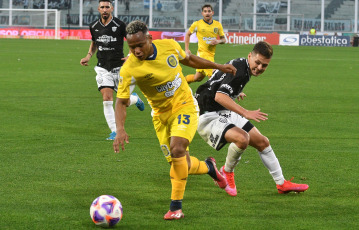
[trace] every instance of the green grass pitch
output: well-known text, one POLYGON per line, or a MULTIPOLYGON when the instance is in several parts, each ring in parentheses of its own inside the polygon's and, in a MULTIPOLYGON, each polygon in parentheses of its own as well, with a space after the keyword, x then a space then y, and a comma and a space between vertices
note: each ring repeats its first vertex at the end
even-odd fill
MULTIPOLYGON (((231 197, 215 186, 208 175, 189 176, 183 204, 184 219, 177 221, 163 221, 163 216, 169 208, 171 187, 169 177, 169 167, 160 150, 151 121, 149 106, 142 113, 135 107, 128 108, 127 131, 131 137, 125 152, 114 154, 111 141, 104 141, 110 132, 104 119, 102 99, 96 87, 94 67, 97 58, 92 58, 90 66, 84 67, 79 64, 81 58, 87 53, 90 41, 0 39, 0 162, 0 229, 99 229, 92 222, 89 215, 90 204, 98 195, 107 194, 116 196, 122 203, 124 211, 123 219, 114 229, 358 229, 359 205, 358 163, 359 127, 359 49, 351 47, 290 47, 274 46, 274 55, 266 72, 258 78, 253 77, 244 90, 248 97, 240 104, 249 109, 254 110, 259 108, 270 115, 267 121, 254 124, 269 138, 287 179, 294 177, 294 182, 310 184, 309 190, 300 194, 278 194, 274 182, 253 148, 248 148, 236 170, 236 184, 241 193, 236 197, 231 197)), ((219 167, 225 163, 226 147, 218 152, 214 151, 196 134, 190 148, 191 154, 203 160, 208 156, 215 156, 219 167)), ((253 46, 239 45, 218 45, 217 49, 216 62, 223 63, 238 57, 246 57, 253 46)), ((195 73, 191 68, 183 68, 185 74, 195 73)), ((197 48, 194 44, 191 48, 194 54, 197 48)), ((192 84, 193 91, 200 84, 192 84)), ((137 87, 135 91, 142 95, 137 87)))

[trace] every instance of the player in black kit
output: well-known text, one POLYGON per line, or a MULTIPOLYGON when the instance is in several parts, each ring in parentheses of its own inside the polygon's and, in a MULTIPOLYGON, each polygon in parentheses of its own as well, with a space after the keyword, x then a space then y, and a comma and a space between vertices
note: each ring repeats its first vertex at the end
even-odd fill
POLYGON ((248 145, 256 148, 263 163, 267 168, 275 181, 279 193, 298 192, 304 192, 309 186, 305 184, 296 184, 286 180, 283 175, 281 167, 271 146, 267 137, 263 136, 260 132, 249 120, 253 120, 258 122, 267 120, 267 115, 259 110, 261 109, 251 111, 244 108, 234 101, 237 98, 242 101, 246 95, 242 91, 252 76, 258 76, 264 72, 268 66, 272 56, 273 52, 272 46, 266 42, 261 41, 256 44, 251 52, 248 54, 248 58, 240 58, 232 60, 228 63, 233 65, 238 69, 234 76, 230 74, 226 74, 218 70, 214 72, 211 78, 197 89, 196 96, 200 109, 200 113, 198 129, 199 135, 212 147, 218 151, 227 143, 230 143, 225 164, 220 170, 228 182, 225 191, 232 196, 237 196, 237 191, 234 179, 234 169, 248 145))
MULTIPOLYGON (((126 36, 126 24, 117 18, 112 16, 113 6, 110 0, 99 0, 98 10, 101 16, 101 18, 95 21, 90 24, 90 30, 92 37, 92 39, 87 56, 81 59, 80 64, 84 66, 88 66, 88 62, 95 52, 97 51, 96 55, 98 60, 95 70, 97 74, 96 78, 98 89, 101 93, 103 98, 104 114, 109 127, 111 130, 110 136, 106 140, 114 140, 116 133, 116 128, 114 111, 113 106, 113 92, 118 90, 117 89, 119 81, 119 76, 118 76, 120 68, 126 59, 123 53, 123 47, 124 39, 126 36)), ((135 86, 135 80, 133 79, 131 87, 131 95, 129 105, 135 104, 142 112, 144 109, 144 104, 137 94, 132 92, 135 86)))

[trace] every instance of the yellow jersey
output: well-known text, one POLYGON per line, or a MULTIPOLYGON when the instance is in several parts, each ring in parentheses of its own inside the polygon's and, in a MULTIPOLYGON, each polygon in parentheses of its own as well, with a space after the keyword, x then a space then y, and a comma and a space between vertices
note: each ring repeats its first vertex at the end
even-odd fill
POLYGON ((313 27, 311 30, 310 28, 310 35, 316 35, 316 31, 313 27))
POLYGON ((165 39, 161 40, 154 40, 152 44, 154 49, 154 54, 146 59, 141 61, 132 54, 129 57, 120 70, 119 83, 117 94, 118 98, 130 98, 130 90, 131 78, 133 77, 152 108, 152 116, 160 116, 161 121, 166 121, 170 115, 174 113, 184 106, 189 105, 197 105, 192 93, 191 89, 188 84, 183 75, 179 60, 183 60, 186 56, 185 52, 177 42, 172 39, 165 39))
POLYGON ((193 23, 189 29, 190 33, 196 33, 196 34, 198 41, 198 52, 201 53, 205 52, 206 54, 214 56, 215 54, 216 46, 214 45, 210 45, 210 42, 218 37, 224 36, 223 28, 220 22, 214 20, 213 19, 211 24, 208 23, 202 19, 194 22, 193 23))

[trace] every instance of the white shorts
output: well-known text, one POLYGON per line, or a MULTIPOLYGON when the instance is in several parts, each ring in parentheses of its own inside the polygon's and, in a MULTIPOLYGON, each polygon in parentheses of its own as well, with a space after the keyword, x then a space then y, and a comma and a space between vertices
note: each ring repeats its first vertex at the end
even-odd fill
MULTIPOLYGON (((119 67, 115 68, 110 71, 107 71, 106 69, 96 66, 94 68, 97 75, 96 74, 96 79, 99 91, 103 88, 111 88, 116 92, 117 92, 119 81, 119 74, 121 67, 119 67)), ((131 95, 135 87, 136 80, 133 78, 131 80, 130 91, 131 95)))
POLYGON ((234 112, 227 110, 221 110, 223 111, 210 112, 200 115, 199 119, 198 128, 197 130, 200 136, 212 147, 218 151, 224 146, 227 142, 224 137, 225 133, 230 129, 236 126, 242 129, 248 133, 254 126, 245 118, 234 112))

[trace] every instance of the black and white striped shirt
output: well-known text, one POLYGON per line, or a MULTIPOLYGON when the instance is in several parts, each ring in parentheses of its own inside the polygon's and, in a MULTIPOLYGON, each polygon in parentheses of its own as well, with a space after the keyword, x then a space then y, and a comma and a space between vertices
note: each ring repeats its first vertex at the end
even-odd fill
POLYGON ((215 71, 207 82, 198 87, 197 91, 195 96, 198 102, 200 110, 200 114, 207 112, 226 110, 224 107, 215 101, 215 96, 217 92, 219 92, 227 95, 233 99, 237 98, 242 91, 245 86, 249 81, 251 76, 250 75, 249 65, 247 59, 243 58, 238 58, 230 61, 226 64, 232 64, 237 70, 235 77, 231 74, 224 73, 218 70, 215 71))

